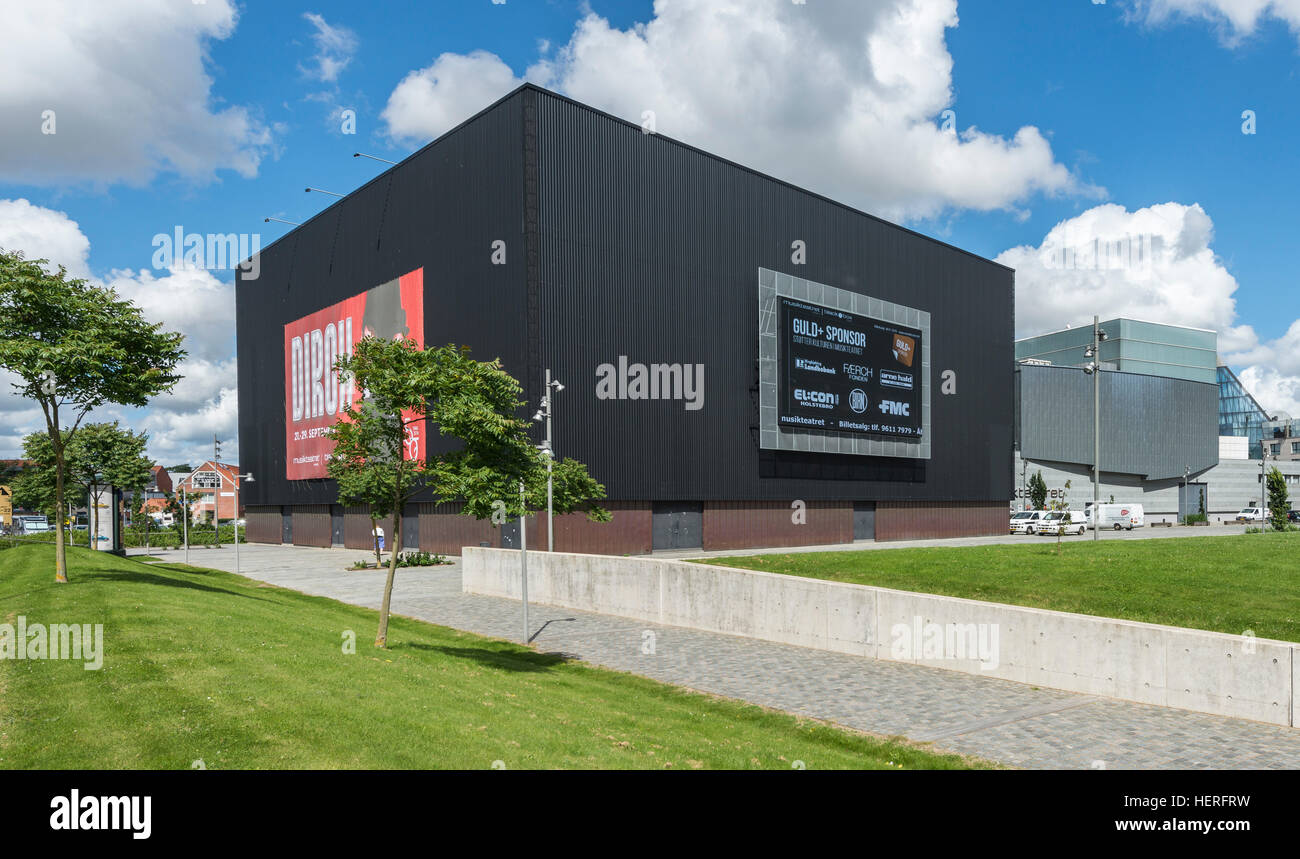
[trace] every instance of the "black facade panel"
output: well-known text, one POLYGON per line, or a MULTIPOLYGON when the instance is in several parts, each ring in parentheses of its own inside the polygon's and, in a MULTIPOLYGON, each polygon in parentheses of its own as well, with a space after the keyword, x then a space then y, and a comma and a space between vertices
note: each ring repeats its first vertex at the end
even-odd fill
POLYGON ((1006 498, 1011 491, 1014 275, 1013 271, 641 129, 552 94, 538 93, 540 199, 542 361, 569 387, 557 397, 556 452, 583 459, 615 498, 988 500, 1006 498), (757 281, 760 266, 931 312, 933 458, 927 461, 759 450, 757 426, 757 281), (596 399, 596 368, 624 356, 630 361, 704 365, 704 408, 688 412, 681 401, 596 399), (957 375, 957 394, 940 394, 940 373, 951 368, 957 375), (806 243, 807 264, 792 264, 794 241, 806 243))
MULTIPOLYGON (((1218 464, 1217 412, 1218 385, 1141 374, 1105 371, 1100 374, 1101 460, 1102 472, 1135 475, 1154 480, 1198 474, 1218 464)), ((1017 370, 1017 384, 1021 406, 1017 425, 1021 454, 1025 460, 1091 465, 1094 455, 1093 379, 1074 367, 1020 365, 1017 370)))
POLYGON ((283 325, 423 266, 426 345, 467 344, 479 359, 498 358, 523 385, 533 413, 547 366, 567 387, 555 397, 555 453, 584 460, 614 500, 701 502, 715 500, 998 501, 1011 496, 1014 275, 1009 269, 735 165, 530 86, 519 90, 329 208, 262 252, 260 278, 237 283, 241 467, 257 477, 245 490, 247 505, 337 503, 332 480, 286 481, 283 325), (757 287, 760 266, 930 312, 931 460, 760 451, 758 438, 757 287), (596 367, 622 356, 633 362, 701 364, 704 368, 703 408, 689 411, 683 401, 597 400, 596 367), (492 242, 506 241, 507 265, 491 265, 492 242), (941 393, 942 373, 955 371, 956 394, 941 393), (794 241, 806 243, 807 263, 791 262, 794 241))
MULTIPOLYGON (((513 94, 335 204, 260 253, 260 277, 238 282, 237 325, 241 468, 257 478, 246 489, 246 504, 309 504, 338 502, 333 480, 288 481, 285 476, 285 411, 283 325, 423 266, 425 290, 425 339, 426 345, 467 344, 478 359, 501 358, 506 370, 521 380, 527 379, 523 213, 522 93, 513 94), (491 264, 492 242, 506 241, 506 265, 491 264)), ((428 442, 436 448, 444 442, 434 435, 428 442)))

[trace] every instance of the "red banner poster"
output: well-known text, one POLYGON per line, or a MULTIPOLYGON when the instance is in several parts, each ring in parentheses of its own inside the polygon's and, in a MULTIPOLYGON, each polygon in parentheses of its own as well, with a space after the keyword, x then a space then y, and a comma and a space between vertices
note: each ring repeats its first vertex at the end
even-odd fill
MULTIPOLYGON (((286 440, 286 476, 289 481, 327 477, 326 467, 333 445, 323 433, 352 405, 360 400, 361 394, 353 379, 341 383, 332 367, 339 356, 353 354, 355 344, 368 335, 394 339, 410 339, 423 348, 423 272, 421 268, 285 325, 284 330, 284 357, 286 440)), ((412 460, 423 456, 423 422, 408 425, 404 457, 412 460)))

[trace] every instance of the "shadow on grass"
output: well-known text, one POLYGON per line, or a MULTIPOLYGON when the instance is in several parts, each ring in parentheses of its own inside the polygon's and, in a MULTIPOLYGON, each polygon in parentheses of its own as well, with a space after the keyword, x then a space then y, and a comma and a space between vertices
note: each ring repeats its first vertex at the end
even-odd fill
POLYGON ((486 648, 456 647, 418 643, 396 643, 389 646, 395 650, 409 649, 439 653, 455 658, 475 661, 487 667, 514 672, 543 672, 548 671, 559 665, 567 664, 570 660, 557 655, 518 650, 494 650, 486 648))
POLYGON ((82 576, 92 576, 98 580, 127 582, 195 590, 257 600, 263 600, 259 597, 223 588, 156 575, 145 572, 134 572, 103 570, 89 570, 81 573, 82 576))

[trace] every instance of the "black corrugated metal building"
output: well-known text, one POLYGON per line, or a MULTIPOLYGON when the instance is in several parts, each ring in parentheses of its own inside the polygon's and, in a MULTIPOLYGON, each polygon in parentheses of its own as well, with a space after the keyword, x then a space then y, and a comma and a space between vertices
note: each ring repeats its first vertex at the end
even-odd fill
MULTIPOLYGON (((536 405, 545 368, 568 386, 555 399, 555 453, 583 460, 609 493, 615 521, 600 526, 577 516, 556 519, 556 549, 630 554, 674 547, 726 548, 1003 533, 1012 484, 1014 272, 1000 265, 526 84, 262 250, 256 280, 241 272, 237 285, 241 467, 257 477, 246 489, 249 539, 315 545, 369 545, 365 511, 339 508, 333 481, 296 474, 294 421, 331 399, 300 398, 295 384, 333 344, 331 329, 321 353, 303 327, 303 375, 288 343, 295 324, 314 314, 337 318, 340 344, 344 302, 399 279, 422 290, 423 343, 466 343, 480 359, 499 357, 536 405), (904 379, 914 397, 915 438, 802 430, 775 422, 791 397, 785 323, 800 308, 875 330, 916 333, 892 366, 856 367, 872 383, 832 401, 869 417, 896 406, 879 385, 904 379), (600 393, 601 374, 638 363, 698 369, 694 397, 642 399, 600 393)), ((512 533, 457 515, 456 506, 424 500, 409 513, 406 544, 449 553, 466 544, 511 545, 512 533)))

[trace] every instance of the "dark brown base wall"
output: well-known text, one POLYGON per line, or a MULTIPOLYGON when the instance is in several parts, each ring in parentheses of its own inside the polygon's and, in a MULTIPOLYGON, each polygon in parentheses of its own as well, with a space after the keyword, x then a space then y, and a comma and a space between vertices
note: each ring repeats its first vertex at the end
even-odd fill
POLYGON ((853 503, 808 501, 801 513, 802 523, 795 523, 795 510, 789 502, 739 501, 716 501, 704 503, 702 536, 704 550, 717 550, 847 543, 853 542, 853 503))
MULTIPOLYGON (((419 526, 419 543, 421 550, 444 555, 460 555, 463 546, 477 546, 485 542, 492 547, 499 547, 501 543, 501 531, 489 519, 481 520, 460 513, 464 506, 458 503, 436 504, 418 504, 419 526)), ((535 535, 529 539, 531 544, 535 541, 535 535)))
MULTIPOLYGON (((595 554, 627 555, 646 554, 652 552, 652 506, 644 502, 611 501, 602 505, 613 515, 611 521, 604 523, 590 521, 585 513, 576 513, 554 516, 554 546, 556 551, 595 554)), ((529 544, 545 549, 547 540, 545 514, 537 517, 539 530, 529 540, 529 544)), ((535 527, 530 519, 529 527, 535 527)))
MULTIPOLYGON (((344 546, 349 549, 373 550, 372 523, 368 513, 368 508, 361 506, 346 506, 344 510, 344 546)), ((391 531, 391 526, 385 526, 385 532, 391 531)))
MULTIPOLYGON (((793 521, 794 509, 785 501, 715 501, 703 503, 702 544, 703 550, 736 550, 771 547, 848 544, 853 542, 854 510, 852 502, 810 501, 803 510, 803 524, 793 521)), ((994 535, 1006 532, 1007 504, 999 502, 882 502, 876 502, 875 535, 878 541, 994 535)), ((581 513, 555 516, 555 550, 595 554, 636 555, 653 551, 653 504, 646 502, 616 501, 604 505, 614 516, 610 523, 594 523, 581 513)), ((457 504, 416 504, 409 512, 417 515, 420 549, 446 555, 459 555, 463 546, 502 546, 502 529, 489 521, 461 515, 457 504)), ((332 539, 329 505, 300 505, 293 510, 294 545, 329 547, 332 539)), ((250 542, 280 543, 282 532, 280 507, 248 507, 247 538, 250 542)), ((350 549, 372 551, 371 522, 366 507, 345 507, 344 512, 344 546, 350 549)), ((544 550, 547 545, 545 512, 530 516, 527 524, 529 549, 544 550)), ((382 523, 390 546, 393 540, 391 518, 382 523)))
POLYGON ((998 535, 1007 533, 1008 504, 1000 502, 928 502, 920 503, 898 502, 877 502, 875 522, 876 540, 883 541, 998 535))
POLYGON ((282 540, 282 514, 279 506, 272 507, 247 507, 245 513, 246 528, 244 536, 247 542, 280 544, 282 540))
POLYGON ((292 512, 292 537, 294 545, 328 548, 331 546, 330 505, 297 505, 292 512))

